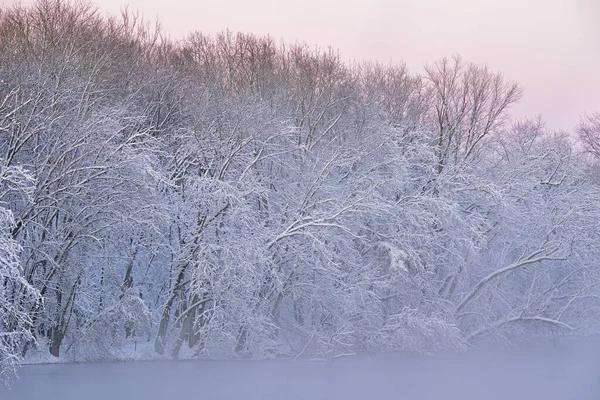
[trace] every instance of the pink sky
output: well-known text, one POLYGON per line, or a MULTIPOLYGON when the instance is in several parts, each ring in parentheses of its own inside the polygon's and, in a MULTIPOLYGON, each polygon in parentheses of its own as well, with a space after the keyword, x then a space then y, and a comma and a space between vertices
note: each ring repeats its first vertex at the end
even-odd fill
MULTIPOLYGON (((404 62, 415 72, 420 72, 424 64, 445 56, 460 54, 466 60, 485 64, 517 82, 525 89, 525 96, 513 111, 516 118, 541 114, 552 129, 572 129, 583 112, 600 111, 600 31, 597 27, 600 16, 600 0, 195 0, 96 0, 95 4, 105 11, 114 13, 127 4, 150 19, 159 18, 164 29, 174 39, 183 37, 190 31, 199 30, 210 34, 226 29, 263 34, 293 42, 297 40, 310 44, 338 48, 345 59, 404 62)), ((0 0, 0 4, 12 4, 12 0, 0 0)))

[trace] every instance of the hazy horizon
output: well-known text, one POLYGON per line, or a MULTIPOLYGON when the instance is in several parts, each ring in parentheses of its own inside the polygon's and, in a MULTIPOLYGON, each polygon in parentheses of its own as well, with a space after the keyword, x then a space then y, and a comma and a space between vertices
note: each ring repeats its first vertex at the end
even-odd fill
MULTIPOLYGON (((459 55, 468 61, 483 64, 503 73, 507 79, 515 81, 524 88, 524 97, 511 113, 517 118, 530 117, 541 114, 551 129, 572 129, 582 114, 600 110, 600 76, 596 73, 600 66, 599 31, 594 22, 600 14, 600 4, 592 0, 532 0, 525 2, 518 0, 493 1, 489 0, 424 0, 420 2, 383 0, 348 0, 344 2, 308 0, 300 1, 255 0, 250 2, 241 0, 208 1, 203 4, 187 0, 175 0, 168 2, 140 0, 100 0, 92 2, 103 11, 113 14, 125 6, 138 11, 147 19, 160 21, 165 33, 176 40, 196 30, 212 34, 228 29, 270 36, 290 42, 304 42, 311 46, 338 48, 344 60, 391 62, 405 62, 412 72, 421 72, 423 65, 445 56, 459 55)), ((12 0, 0 0, 0 4, 14 4, 12 0)))

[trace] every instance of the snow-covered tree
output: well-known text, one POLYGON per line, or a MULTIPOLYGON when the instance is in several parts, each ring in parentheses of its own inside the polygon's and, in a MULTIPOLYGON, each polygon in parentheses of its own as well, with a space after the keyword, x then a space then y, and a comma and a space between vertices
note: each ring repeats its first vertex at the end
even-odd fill
POLYGON ((598 156, 598 115, 584 118, 577 131, 581 143, 573 144, 569 136, 546 131, 541 120, 509 124, 509 109, 522 96, 519 87, 492 70, 454 58, 426 66, 423 74, 411 74, 405 65, 347 64, 334 49, 312 49, 304 44, 278 45, 272 38, 226 32, 211 37, 198 32, 175 44, 138 16, 125 12, 118 17, 104 17, 89 3, 39 0, 29 7, 3 7, 0 16, 0 152, 3 191, 0 195, 1 363, 9 369, 35 349, 83 360, 131 357, 135 345, 164 357, 331 357, 357 351, 461 349, 484 340, 526 340, 541 334, 591 331, 598 314, 598 254, 599 198, 596 160, 580 156, 580 149, 598 156))
POLYGON ((15 221, 12 212, 9 208, 9 198, 22 197, 26 201, 30 201, 31 190, 34 183, 34 178, 21 167, 7 167, 3 159, 0 171, 0 313, 0 380, 6 381, 12 376, 22 357, 21 350, 26 343, 35 339, 32 333, 32 316, 23 305, 26 301, 36 303, 41 301, 38 291, 23 278, 23 270, 20 257, 21 247, 13 236, 15 221))

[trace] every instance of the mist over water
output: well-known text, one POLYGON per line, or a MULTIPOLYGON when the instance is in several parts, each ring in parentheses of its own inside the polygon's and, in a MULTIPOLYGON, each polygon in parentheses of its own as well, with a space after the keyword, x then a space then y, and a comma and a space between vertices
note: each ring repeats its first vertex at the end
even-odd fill
POLYGON ((20 371, 20 376, 11 389, 0 388, 0 399, 13 400, 45 398, 67 400, 134 399, 153 400, 178 398, 227 399, 261 400, 266 399, 435 399, 460 400, 483 399, 493 400, 508 399, 600 399, 600 342, 586 340, 566 344, 505 351, 491 350, 431 356, 416 356, 397 354, 358 356, 325 361, 208 361, 41 365, 24 366, 20 371))
MULTIPOLYGON (((402 47, 405 41, 420 49, 430 40, 456 55, 413 68, 412 64, 346 62, 346 54, 298 13, 296 20, 335 47, 321 48, 267 36, 232 31, 211 36, 204 30, 180 41, 170 40, 133 11, 110 17, 85 0, 35 0, 25 7, 0 7, 0 379, 11 377, 21 362, 97 361, 198 358, 205 360, 332 357, 360 351, 405 353, 339 358, 331 362, 219 361, 33 366, 25 368, 13 390, 0 392, 0 398, 33 399, 283 399, 294 398, 599 399, 596 342, 581 341, 549 346, 426 357, 405 355, 477 348, 485 342, 529 343, 553 334, 597 335, 600 325, 600 112, 586 115, 574 130, 555 132, 556 118, 596 109, 599 53, 587 50, 596 25, 582 30, 562 23, 567 20, 588 21, 562 0, 501 1, 516 24, 475 0, 463 0, 468 8, 438 0, 410 9, 379 0, 381 13, 354 13, 361 21, 370 14, 377 28, 383 19, 410 32, 382 37, 402 47), (543 102, 554 101, 547 120, 531 107, 526 120, 514 124, 514 113, 525 93, 514 70, 492 60, 510 58, 533 77, 543 102), (496 23, 501 35, 470 52, 454 45, 461 37, 486 39, 486 23, 496 23), (442 34, 422 39, 425 19, 442 34), (507 34, 526 46, 498 45, 507 34), (460 29, 457 36, 440 28, 447 20, 460 29), (458 22, 466 8, 472 27, 458 22), (553 41, 543 28, 562 33, 553 41), (569 50, 558 56, 550 51, 561 46, 569 50), (410 14, 413 26, 397 17, 410 14)), ((338 20, 354 31, 357 24, 335 11, 352 9, 351 2, 319 9, 318 20, 331 31, 338 20)), ((406 49, 381 46, 382 55, 411 55, 406 49)), ((236 10, 248 21, 258 0, 236 10)), ((299 8, 309 13, 323 1, 303 0, 299 8)))

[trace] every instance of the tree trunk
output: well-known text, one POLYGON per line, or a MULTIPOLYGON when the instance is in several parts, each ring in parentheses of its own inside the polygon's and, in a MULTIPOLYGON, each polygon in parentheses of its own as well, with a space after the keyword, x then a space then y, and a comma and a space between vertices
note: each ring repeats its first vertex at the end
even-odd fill
POLYGON ((62 332, 57 329, 55 329, 52 334, 50 350, 51 355, 58 358, 60 354, 60 346, 61 346, 64 335, 62 332))

